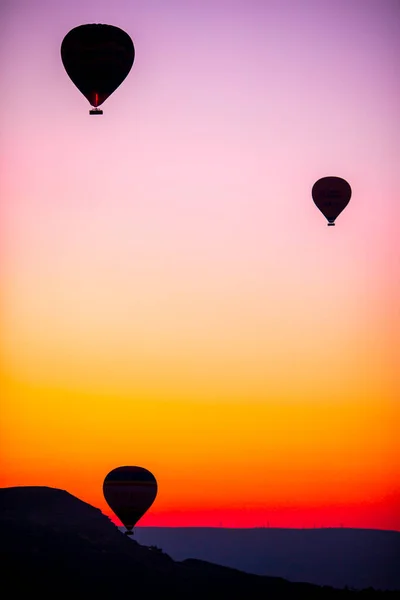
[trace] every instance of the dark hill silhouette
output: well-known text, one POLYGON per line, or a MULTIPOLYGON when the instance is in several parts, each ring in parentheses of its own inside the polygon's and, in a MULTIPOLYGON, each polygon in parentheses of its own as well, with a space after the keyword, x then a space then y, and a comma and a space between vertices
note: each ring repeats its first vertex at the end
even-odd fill
POLYGON ((135 538, 141 544, 159 546, 175 560, 190 558, 202 559, 254 574, 280 577, 295 582, 305 581, 319 585, 327 585, 339 588, 349 587, 360 589, 368 588, 400 590, 400 532, 368 529, 334 528, 307 529, 261 528, 238 529, 232 528, 181 527, 176 528, 162 527, 136 527, 135 538))
MULTIPOLYGON (((356 592, 312 585, 291 583, 282 579, 248 574, 237 570, 194 559, 177 562, 157 548, 145 547, 123 535, 101 511, 60 489, 44 487, 22 487, 0 488, 0 557, 2 569, 2 587, 12 597, 22 597, 23 593, 30 597, 55 598, 71 594, 75 597, 108 597, 117 598, 119 594, 134 598, 189 598, 193 600, 203 598, 240 598, 247 599, 265 597, 271 599, 284 597, 334 598, 352 595, 356 592)), ((370 596, 393 595, 389 592, 366 590, 361 595, 370 596)))

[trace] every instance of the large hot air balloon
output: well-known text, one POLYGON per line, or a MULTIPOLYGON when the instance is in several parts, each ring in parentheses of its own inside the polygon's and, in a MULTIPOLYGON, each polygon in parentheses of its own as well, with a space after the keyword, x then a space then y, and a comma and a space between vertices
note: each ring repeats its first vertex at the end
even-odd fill
POLYGON ((135 466, 122 466, 114 469, 105 477, 103 485, 103 493, 106 501, 115 514, 127 529, 126 534, 133 535, 132 529, 153 503, 157 494, 157 482, 152 473, 143 467, 135 466))
POLYGON ((117 89, 127 76, 134 62, 135 52, 132 40, 128 34, 118 27, 104 24, 84 24, 71 29, 64 38, 61 45, 61 58, 66 71, 72 81, 79 90, 88 100, 94 109, 90 110, 90 114, 96 115, 104 113, 98 107, 117 89))
POLYGON ((328 221, 328 226, 334 226, 337 217, 342 212, 349 202, 352 194, 351 187, 347 181, 339 177, 329 176, 320 179, 314 183, 312 190, 312 195, 314 202, 320 211, 321 211, 328 221))

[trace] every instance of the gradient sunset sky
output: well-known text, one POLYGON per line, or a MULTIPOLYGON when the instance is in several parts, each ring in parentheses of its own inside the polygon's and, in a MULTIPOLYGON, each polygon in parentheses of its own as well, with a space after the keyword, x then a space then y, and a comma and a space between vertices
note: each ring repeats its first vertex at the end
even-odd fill
POLYGON ((62 488, 112 515, 101 493, 104 476, 117 465, 142 465, 156 476, 159 488, 158 497, 139 525, 252 527, 262 525, 295 527, 336 526, 400 529, 400 66, 400 3, 396 0, 68 0, 2 0, 0 7, 0 328, 0 486, 43 485, 62 488), (68 30, 83 23, 105 23, 121 27, 132 37, 137 55, 129 76, 104 104, 102 117, 89 117, 89 104, 67 76, 60 58, 60 45, 68 30), (331 174, 348 180, 354 196, 331 228, 310 197, 314 181, 331 174))

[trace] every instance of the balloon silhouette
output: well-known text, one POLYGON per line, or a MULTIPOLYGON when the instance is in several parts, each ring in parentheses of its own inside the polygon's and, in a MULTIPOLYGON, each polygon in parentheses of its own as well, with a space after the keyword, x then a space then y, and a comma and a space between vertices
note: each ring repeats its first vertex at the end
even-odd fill
POLYGON ((157 481, 151 472, 144 468, 137 466, 121 466, 110 471, 103 481, 103 493, 106 501, 115 514, 127 529, 126 534, 133 535, 132 529, 153 503, 157 494, 157 481))
POLYGON ((349 203, 352 193, 351 188, 347 181, 339 177, 330 176, 322 178, 315 182, 312 189, 312 196, 315 204, 320 211, 321 211, 328 221, 328 226, 335 226, 334 222, 339 215, 349 203))
POLYGON ((61 56, 64 67, 71 80, 94 108, 88 112, 95 115, 104 113, 98 108, 120 85, 128 75, 134 62, 135 52, 133 43, 129 35, 120 28, 104 24, 85 24, 74 28, 67 33, 61 44, 61 56))

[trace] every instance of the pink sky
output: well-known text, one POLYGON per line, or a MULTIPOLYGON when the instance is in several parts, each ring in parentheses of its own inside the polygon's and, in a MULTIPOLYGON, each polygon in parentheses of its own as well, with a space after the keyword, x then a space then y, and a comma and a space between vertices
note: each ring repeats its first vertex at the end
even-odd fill
MULTIPOLYGON (((366 496, 372 507, 362 523, 388 527, 384 498, 390 498, 390 524, 400 530, 400 510, 392 501, 398 490, 400 453, 396 424, 399 418, 400 248, 398 239, 400 172, 400 9, 397 1, 229 1, 77 1, 61 2, 17 0, 2 3, 0 18, 0 66, 3 84, 0 98, 1 326, 0 355, 2 485, 42 484, 63 487, 102 508, 101 478, 117 464, 140 464, 160 474, 160 494, 151 516, 188 510, 192 525, 212 502, 227 514, 244 506, 234 474, 239 456, 258 457, 254 469, 274 474, 271 490, 251 491, 254 501, 272 510, 293 503, 308 490, 310 506, 328 506, 324 522, 329 519, 332 502, 352 506, 366 496), (103 105, 103 117, 89 117, 89 105, 69 79, 60 60, 60 42, 72 27, 93 21, 121 26, 133 39, 137 55, 130 75, 103 105), (343 176, 352 186, 353 198, 332 229, 312 202, 311 189, 315 180, 327 175, 343 176), (200 490, 223 469, 228 484, 201 501, 180 494, 186 480, 192 483, 194 463, 200 490), (266 436, 251 415, 253 410, 272 427, 266 436), (333 480, 340 472, 342 494, 335 498, 333 480), (314 465, 318 454, 324 457, 324 474, 314 465), (294 482, 302 479, 313 484, 303 488, 294 482), (204 452, 205 439, 213 451, 204 452)), ((354 523, 352 507, 346 525, 354 523)))

